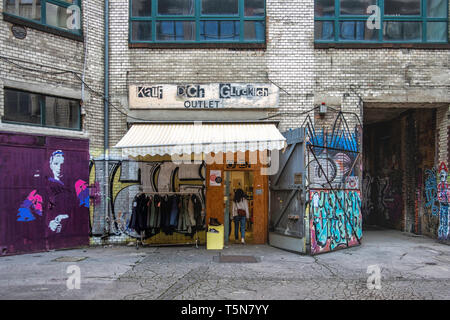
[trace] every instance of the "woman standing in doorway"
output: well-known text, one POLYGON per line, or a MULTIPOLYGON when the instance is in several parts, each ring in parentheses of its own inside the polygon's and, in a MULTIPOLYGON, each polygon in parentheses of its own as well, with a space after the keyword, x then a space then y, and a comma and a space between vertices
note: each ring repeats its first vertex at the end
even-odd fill
POLYGON ((242 189, 237 189, 234 195, 234 199, 232 209, 232 214, 235 225, 235 240, 238 241, 239 233, 239 225, 240 223, 241 239, 241 243, 245 245, 245 233, 246 221, 249 217, 249 211, 248 202, 245 194, 242 189))

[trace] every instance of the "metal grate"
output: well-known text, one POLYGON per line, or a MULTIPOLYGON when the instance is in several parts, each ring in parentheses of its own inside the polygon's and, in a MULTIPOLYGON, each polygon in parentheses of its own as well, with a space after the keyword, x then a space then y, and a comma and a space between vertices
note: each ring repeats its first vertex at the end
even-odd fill
POLYGON ((241 255, 220 255, 218 258, 218 262, 223 263, 255 263, 259 262, 257 258, 253 256, 241 255))

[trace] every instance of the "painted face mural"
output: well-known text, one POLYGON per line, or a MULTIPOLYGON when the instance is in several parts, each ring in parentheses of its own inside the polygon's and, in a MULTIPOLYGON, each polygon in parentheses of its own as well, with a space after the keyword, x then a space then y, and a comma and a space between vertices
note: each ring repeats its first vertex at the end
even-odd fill
POLYGON ((53 174, 53 178, 49 178, 50 181, 57 182, 61 184, 64 184, 61 180, 62 175, 61 172, 61 167, 64 162, 64 153, 60 150, 56 150, 58 151, 53 152, 50 158, 50 168, 53 174))

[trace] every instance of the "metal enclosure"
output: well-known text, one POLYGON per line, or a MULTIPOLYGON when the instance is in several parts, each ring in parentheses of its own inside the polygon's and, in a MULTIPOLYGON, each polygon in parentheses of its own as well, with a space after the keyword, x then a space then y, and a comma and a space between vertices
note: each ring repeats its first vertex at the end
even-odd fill
MULTIPOLYGON (((276 174, 269 177, 269 189, 270 193, 269 202, 269 245, 291 251, 302 253, 306 253, 305 210, 306 199, 305 180, 305 145, 304 147, 305 131, 302 127, 282 133, 287 140, 287 149, 279 152, 279 168, 276 174)), ((277 158, 272 155, 272 161, 277 158)))

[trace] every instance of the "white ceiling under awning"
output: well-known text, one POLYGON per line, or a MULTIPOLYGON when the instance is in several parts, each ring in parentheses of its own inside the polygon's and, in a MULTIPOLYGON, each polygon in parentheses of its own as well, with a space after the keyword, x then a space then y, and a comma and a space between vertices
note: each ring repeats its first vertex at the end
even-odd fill
POLYGON ((273 123, 235 123, 231 124, 213 123, 195 123, 183 124, 179 123, 151 124, 134 124, 120 141, 113 147, 121 149, 123 156, 169 155, 176 154, 235 152, 274 150, 280 150, 286 147, 286 140, 273 123))

